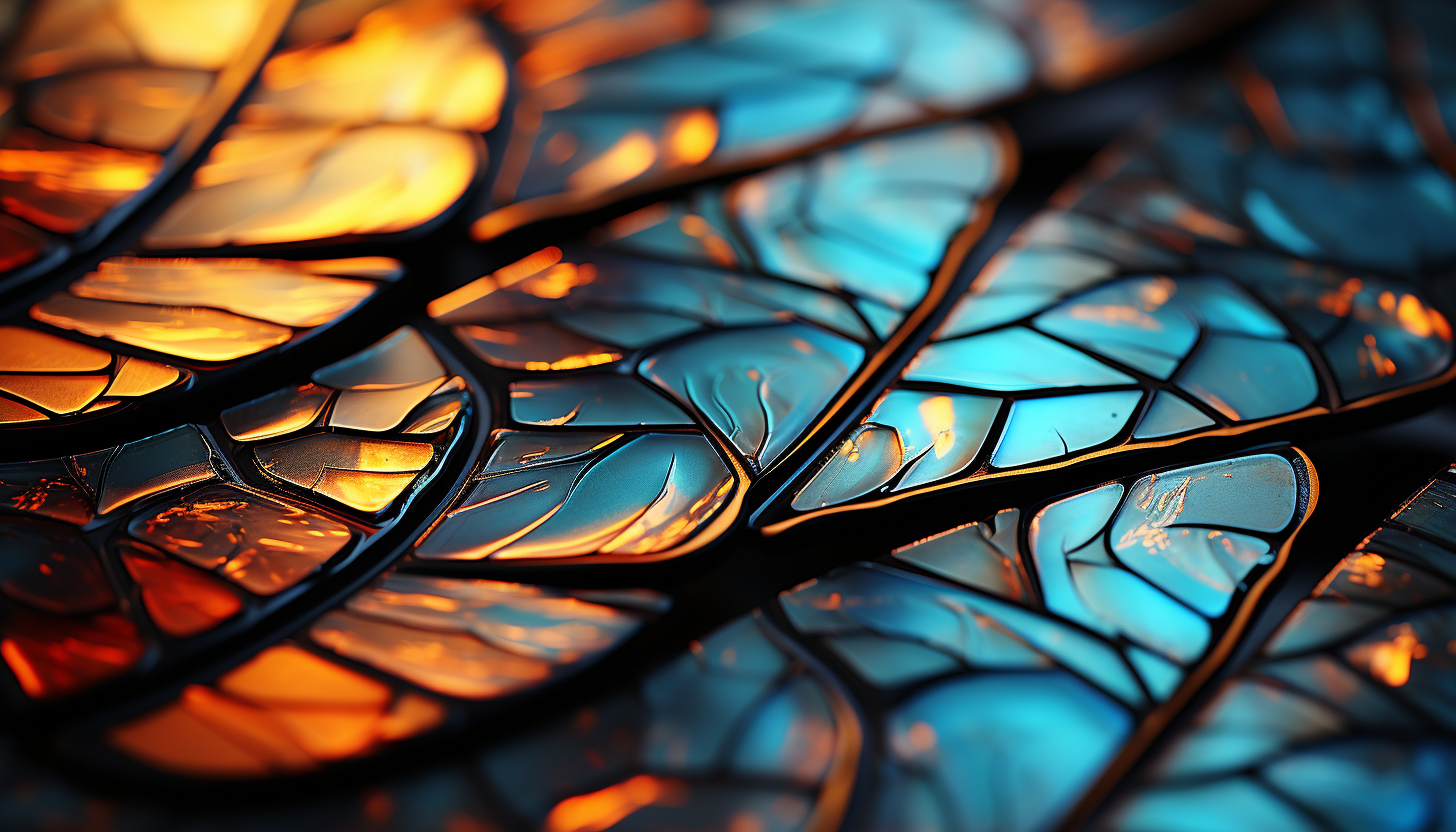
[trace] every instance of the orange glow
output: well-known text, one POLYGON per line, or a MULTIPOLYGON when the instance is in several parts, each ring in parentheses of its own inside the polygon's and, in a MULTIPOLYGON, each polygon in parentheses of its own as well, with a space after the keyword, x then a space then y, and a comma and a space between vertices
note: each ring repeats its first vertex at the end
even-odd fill
POLYGON ((212 74, 204 71, 142 68, 125 68, 84 72, 62 78, 46 85, 31 102, 27 113, 34 124, 55 134, 77 141, 97 141, 112 147, 160 152, 171 146, 181 135, 212 85, 212 74))
POLYGON ((144 651, 134 622, 115 613, 98 614, 82 619, 51 615, 18 608, 11 612, 3 630, 4 638, 0 642, 0 656, 12 670, 27 695, 35 699, 46 699, 71 694, 123 673, 139 661, 144 651))
POLYGON ((606 235, 609 239, 620 239, 658 225, 667 220, 672 212, 666 202, 651 205, 609 221, 604 227, 606 235))
POLYGON ((567 186, 575 191, 596 192, 630 181, 648 170, 657 158, 657 149, 651 137, 643 130, 632 130, 625 134, 614 144, 595 159, 581 166, 566 179, 567 186))
POLYGON ((1391 687, 1398 687, 1407 683, 1410 677, 1412 662, 1426 657, 1428 653, 1426 645, 1422 644, 1409 622, 1389 627, 1390 640, 1357 645, 1350 653, 1351 661, 1364 668, 1376 679, 1391 687))
POLYGON ((365 439, 337 434, 317 434, 255 448, 255 452, 263 470, 270 475, 331 498, 362 511, 376 512, 384 508, 404 491, 419 473, 433 459, 434 447, 426 443, 365 439))
POLYGON ((311 273, 315 263, 248 259, 193 259, 114 257, 104 261, 68 288, 69 293, 88 298, 169 306, 194 306, 211 307, 287 326, 310 327, 334 321, 377 291, 375 282, 311 273))
POLYGON ((110 379, 105 375, 0 375, 0 390, 40 406, 55 413, 66 414, 82 410, 104 391, 110 379))
POLYGON ((159 154, 116 149, 51 137, 29 128, 17 127, 9 130, 0 142, 0 206, 10 213, 51 231, 73 233, 91 225, 114 206, 150 184, 161 169, 163 161, 159 154))
POLYGON ((538 87, 586 68, 638 54, 703 34, 711 22, 711 12, 696 0, 657 0, 625 13, 587 20, 541 35, 520 59, 517 66, 527 87, 538 87))
POLYGON ((1316 300, 1316 307, 1321 311, 1339 317, 1348 316, 1353 306, 1355 296, 1363 290, 1363 281, 1357 278, 1347 278, 1337 290, 1333 290, 1322 293, 1316 300))
POLYGON ((1433 334, 1445 341, 1451 341, 1452 335, 1449 324, 1439 312, 1422 304, 1419 298, 1410 294, 1404 294, 1396 305, 1392 294, 1390 304, 1393 309, 1386 309, 1387 312, 1394 311, 1402 328, 1413 335, 1423 338, 1429 337, 1433 334))
POLYGON ((122 357, 120 367, 105 392, 112 396, 142 396, 170 386, 180 379, 181 373, 177 368, 133 357, 122 357))
POLYGON ((238 58, 253 37, 271 4, 269 0, 211 0, 202 4, 170 0, 109 0, 101 4, 91 0, 49 0, 35 4, 20 41, 14 45, 13 56, 23 77, 34 78, 98 65, 143 62, 161 67, 219 70, 238 58))
POLYGON ((686 800, 686 786, 681 781, 646 775, 637 775, 625 781, 594 792, 565 799, 556 805, 547 816, 543 827, 546 832, 600 832, 613 826, 640 809, 655 804, 680 805, 686 800))
POLYGON ((502 288, 506 287, 552 266, 559 262, 563 256, 560 248, 549 246, 432 301, 427 306, 427 313, 432 317, 438 318, 463 307, 502 288))
POLYGON ((311 123, 366 124, 382 122, 431 124, 435 126, 483 131, 496 124, 507 86, 506 66, 498 51, 489 43, 484 29, 472 17, 472 3, 455 0, 399 0, 367 13, 350 36, 342 41, 328 40, 288 50, 271 58, 262 70, 261 85, 240 115, 245 123, 268 125, 311 123))
POLYGON ((212 629, 241 609, 241 601, 219 582, 205 573, 179 563, 124 551, 121 556, 127 571, 140 587, 143 603, 153 621, 163 632, 175 637, 190 637, 212 629))
POLYGON ((0 372, 92 372, 107 369, 113 358, 109 352, 34 330, 0 325, 0 372))
POLYGON ((665 157, 669 165, 690 165, 697 164, 707 159, 716 147, 719 134, 718 120, 708 109, 697 108, 675 115, 668 125, 665 146, 665 157))
POLYGON ((393 694, 388 687, 293 646, 281 645, 269 648, 221 678, 216 687, 189 685, 176 702, 110 730, 108 738, 117 749, 159 768, 192 776, 239 777, 302 771, 315 768, 318 762, 366 754, 382 741, 401 739, 439 725, 444 713, 439 704, 416 694, 404 694, 391 705, 393 694))
POLYGON ((954 426, 955 417, 952 399, 947 396, 936 396, 921 402, 918 408, 923 424, 933 438, 933 450, 937 459, 942 457, 954 446, 955 440, 954 426))
POLYGON ((477 156, 473 140, 465 133, 428 126, 385 124, 346 130, 328 127, 286 129, 230 128, 195 175, 193 188, 178 199, 144 235, 145 244, 153 248, 208 247, 231 243, 245 245, 328 238, 349 234, 377 234, 411 229, 439 215, 462 195, 476 173, 477 156))
POLYGON ((290 340, 294 333, 290 328, 213 309, 198 307, 169 307, 95 300, 80 297, 64 292, 57 292, 33 306, 29 314, 37 321, 163 353, 203 361, 228 361, 257 353, 290 340))
POLYGON ((555 299, 566 297, 573 288, 591 283, 595 279, 597 272, 595 265, 587 264, 560 263, 521 282, 520 290, 526 293, 540 298, 555 299))
POLYGON ((556 27, 566 23, 601 4, 601 0, 526 0, 500 0, 491 10, 496 19, 516 33, 527 33, 556 27))
POLYGON ((256 441, 290 433, 308 426, 321 412, 332 394, 329 389, 311 383, 295 388, 286 388, 264 397, 223 411, 220 417, 224 427, 232 438, 239 441, 256 441))

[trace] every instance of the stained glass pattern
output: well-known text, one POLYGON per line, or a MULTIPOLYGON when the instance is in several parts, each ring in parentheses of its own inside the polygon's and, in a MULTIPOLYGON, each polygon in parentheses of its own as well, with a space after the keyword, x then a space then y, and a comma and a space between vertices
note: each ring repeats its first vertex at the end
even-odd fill
POLYGON ((1131 745, 1140 725, 1164 722, 1221 662, 1262 592, 1282 566, 1291 534, 1303 523, 1317 492, 1305 460, 1293 453, 1246 456, 1114 482, 1029 511, 1013 509, 894 551, 890 560, 849 565, 783 594, 779 603, 796 630, 875 691, 887 710, 878 727, 885 750, 870 808, 876 828, 1044 829, 1051 828, 1131 745))
POLYGON ((1108 814, 1102 828, 1129 830, 1193 830, 1232 824, 1251 829, 1326 830, 1441 828, 1450 819, 1452 778, 1456 755, 1450 692, 1456 677, 1456 622, 1451 601, 1456 588, 1456 540, 1451 501, 1456 492, 1448 472, 1434 480, 1338 564, 1282 624, 1247 668, 1222 686, 1186 732, 1176 737, 1125 799, 1108 814))
POLYGON ((231 632, 277 610, 353 559, 379 534, 395 524, 405 493, 427 481, 458 437, 472 406, 464 380, 450 374, 419 332, 407 326, 373 347, 313 373, 315 381, 224 411, 217 425, 186 425, 115 448, 67 458, 0 466, 0 532, 14 543, 17 556, 0 588, 11 608, 0 653, 28 696, 39 699, 67 695, 124 673, 155 649, 166 663, 207 648, 203 634, 231 632))
POLYGON ((730 523, 749 481, 781 460, 865 372, 877 365, 954 269, 953 238, 971 239, 1015 160, 1004 136, 988 128, 964 124, 871 141, 619 217, 584 242, 544 249, 430 303, 429 311, 485 363, 518 373, 508 387, 512 428, 499 432, 471 487, 417 546, 415 554, 426 559, 662 558, 695 548, 730 523))
POLYGON ((143 244, 157 250, 288 242, 409 231, 437 218, 458 201, 475 179, 485 150, 473 132, 494 125, 507 86, 503 60, 468 3, 447 0, 304 8, 290 22, 285 48, 271 56, 260 72, 260 83, 243 104, 238 122, 229 128, 194 175, 192 185, 145 234, 143 244))
POLYGON ((1371 14, 1343 7, 1266 26, 1231 58, 1226 81, 1196 85, 1173 114, 1110 150, 1026 223, 989 262, 890 390, 792 498, 792 510, 810 512, 845 503, 882 503, 914 492, 1212 434, 1229 435, 1276 422, 1357 408, 1438 384, 1452 374, 1452 331, 1432 279, 1446 246, 1437 239, 1456 203, 1456 186, 1422 149, 1408 118, 1394 108, 1399 94, 1380 44, 1339 38, 1377 27, 1371 14), (1347 77, 1355 77, 1376 110, 1358 110, 1347 77), (909 405, 918 400, 939 402, 927 414, 909 405))
POLYGON ((808 4, 700 3, 695 0, 661 0, 655 3, 542 3, 523 0, 495 4, 491 15, 523 43, 513 71, 524 92, 513 110, 504 166, 490 193, 492 209, 472 226, 477 238, 489 239, 531 220, 686 177, 775 157, 833 140, 979 109, 1031 89, 1037 76, 1056 87, 1075 87, 1241 16, 1253 3, 1161 2, 949 2, 914 0, 890 6, 858 0, 830 0, 808 4))
POLYGON ((742 616, 692 645, 691 649, 646 677, 633 691, 598 702, 483 756, 479 768, 509 814, 530 827, 571 831, 612 828, 670 828, 685 824, 777 830, 834 827, 844 815, 860 749, 859 726, 840 689, 805 662, 759 614, 742 616))
POLYGON ((288 3, 233 0, 174 10, 169 4, 136 0, 47 0, 34 5, 9 50, 10 85, 5 94, 14 114, 0 137, 0 207, 7 213, 0 236, 0 267, 6 270, 61 260, 73 245, 83 247, 109 229, 136 203, 136 195, 151 191, 195 152, 253 75, 284 22, 288 3))

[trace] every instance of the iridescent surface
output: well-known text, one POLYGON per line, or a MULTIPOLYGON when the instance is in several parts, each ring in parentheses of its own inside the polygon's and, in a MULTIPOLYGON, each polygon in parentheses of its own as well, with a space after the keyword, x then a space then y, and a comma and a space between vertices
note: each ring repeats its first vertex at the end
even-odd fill
MULTIPOLYGON (((962 124, 861 143, 616 218, 581 243, 543 249, 432 302, 428 311, 486 363, 523 373, 510 386, 511 417, 530 433, 503 435, 473 485, 416 547, 420 557, 467 559, 661 555, 704 544, 712 537, 698 529, 726 527, 749 480, 782 460, 841 398, 929 294, 952 238, 986 211, 1014 161, 1002 136, 983 126, 962 124), (513 471, 504 462, 507 445, 531 441, 550 447, 583 434, 542 430, 557 427, 589 427, 616 444, 528 471, 513 471), (708 436, 641 432, 643 426, 694 426, 708 436)), ((949 451, 955 422, 969 435, 978 410, 971 404, 960 418, 931 403, 939 458, 949 451)), ((966 456, 959 444, 945 466, 966 456)))
POLYGON ((1456 774, 1456 732, 1450 693, 1456 682, 1456 559, 1452 500, 1456 489, 1445 476, 1434 481, 1338 564, 1282 624, 1247 668, 1225 684, 1106 818, 1104 829, 1208 830, 1231 824, 1250 829, 1324 830, 1393 830, 1443 827, 1451 815, 1451 783, 1456 774))
POLYGON ((480 769, 509 812, 524 825, 552 830, 682 827, 687 824, 712 828, 783 830, 836 825, 843 815, 860 747, 860 727, 842 694, 792 653, 759 615, 740 617, 692 645, 692 650, 645 677, 630 693, 610 697, 486 753, 480 769))
POLYGON ((28 328, 0 325, 0 425, 36 423, 64 417, 82 415, 135 400, 186 382, 191 376, 172 366, 133 357, 113 354, 101 349, 28 328))
MULTIPOLYGON (((1224 81, 1196 84, 1171 116, 1115 146, 1022 226, 989 262, 900 378, 902 390, 958 388, 1011 400, 1011 416, 999 437, 987 438, 987 455, 933 483, 964 482, 1021 466, 1069 463, 1117 450, 1212 433, 1239 432, 1267 422, 1360 407, 1438 383, 1452 373, 1453 335, 1429 275, 1450 253, 1436 231, 1456 219, 1456 185, 1421 146, 1408 116, 1395 108, 1401 91, 1382 69, 1389 62, 1373 12, 1352 4, 1275 19, 1230 59, 1224 81), (1061 387, 1127 389, 1127 393, 1040 398, 1061 387)), ((849 438, 792 501, 800 511, 889 494, 882 473, 893 468, 893 447, 849 438)), ((904 431, 914 417, 887 424, 872 415, 862 424, 904 431)))
POLYGON ((364 8, 344 26, 348 36, 334 41, 342 32, 305 24, 290 27, 291 47, 272 56, 261 70, 259 87, 246 99, 239 117, 194 175, 192 186, 146 233, 145 244, 155 249, 248 245, 407 231, 428 222, 452 207, 472 182, 481 163, 478 142, 466 130, 483 130, 495 124, 507 81, 501 59, 467 4, 444 0, 400 1, 364 8))
POLYGON ((443 578, 394 573, 351 597, 342 609, 330 612, 313 624, 309 632, 314 641, 344 655, 443 694, 471 699, 493 698, 521 691, 592 662, 635 632, 647 617, 643 612, 662 612, 669 603, 667 597, 648 591, 632 594, 569 592, 500 581, 443 578), (594 603, 596 596, 623 606, 594 603))
MULTIPOLYGON (((254 71, 282 23, 285 5, 267 0, 226 0, 196 8, 177 8, 151 0, 44 0, 30 5, 25 26, 9 49, 10 85, 2 92, 9 117, 0 138, 0 208, 26 222, 63 235, 77 235, 104 224, 113 224, 135 202, 132 198, 175 170, 206 136, 254 71), (22 106, 12 107, 18 91, 22 106)), ((11 269, 36 259, 43 249, 59 250, 59 243, 20 223, 11 234, 0 236, 0 267, 11 269)))
POLYGON ((234 439, 251 442, 268 441, 251 447, 258 469, 267 477, 367 513, 382 512, 419 480, 422 472, 436 461, 436 447, 427 436, 416 439, 376 438, 333 432, 337 428, 375 433, 426 434, 443 430, 450 420, 429 431, 419 420, 440 422, 436 412, 442 399, 460 401, 461 382, 446 380, 447 372, 425 339, 413 327, 402 327, 364 351, 313 372, 313 384, 285 389, 222 412, 223 426, 234 439), (327 407, 329 414, 316 425, 316 419, 327 407))
POLYGON ((1266 584, 1277 570, 1276 553, 1309 511, 1309 470, 1296 455, 1261 454, 1169 471, 1091 489, 1028 513, 1013 509, 897 550, 893 561, 848 565, 781 595, 780 604, 793 626, 894 704, 878 726, 886 751, 878 766, 879 782, 867 799, 876 828, 900 828, 911 822, 930 828, 1041 830, 1054 827, 1112 762, 1140 722, 1158 714, 1202 663, 1222 661, 1213 651, 1215 640, 1238 632, 1224 612, 1259 599, 1250 586, 1266 584), (1025 517, 1025 545, 1018 542, 1018 521, 1025 517))
POLYGON ((946 2, 910 0, 890 6, 864 0, 827 0, 808 4, 700 3, 688 0, 611 4, 514 0, 493 5, 492 16, 524 44, 514 70, 524 91, 514 108, 506 165, 490 193, 496 209, 475 222, 475 235, 486 239, 535 218, 590 201, 682 177, 697 168, 717 170, 812 147, 816 143, 984 107, 1029 89, 1036 74, 1056 87, 1075 87, 1206 32, 1247 12, 1251 3, 1161 2, 1132 4, 1113 2, 946 2))

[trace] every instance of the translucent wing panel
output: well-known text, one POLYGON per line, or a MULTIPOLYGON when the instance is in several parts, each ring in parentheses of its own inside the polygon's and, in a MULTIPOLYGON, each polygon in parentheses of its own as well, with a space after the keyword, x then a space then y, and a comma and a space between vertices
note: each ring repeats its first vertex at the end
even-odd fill
POLYGON ((420 559, 657 559, 705 545, 734 522, 747 485, 790 455, 926 311, 923 304, 951 277, 960 255, 951 240, 972 238, 1015 162, 1006 136, 980 125, 961 124, 864 142, 616 218, 581 241, 545 248, 430 303, 428 311, 477 357, 509 378, 510 424, 495 436, 487 458, 449 510, 415 545, 420 559))
POLYGON ((1112 452, 1213 434, 1238 433, 1275 422, 1361 407, 1438 384, 1452 372, 1452 331, 1430 271, 1448 255, 1435 229, 1449 223, 1456 185, 1421 148, 1407 116, 1393 108, 1401 90, 1390 80, 1384 47, 1355 48, 1340 32, 1375 30, 1378 21, 1355 6, 1279 17, 1231 57, 1226 82, 1202 83, 1186 93, 1183 106, 1137 137, 1120 144, 1028 221, 993 258, 906 369, 890 395, 961 394, 1000 404, 1006 418, 977 429, 977 455, 929 481, 910 472, 923 420, 911 412, 877 409, 828 457, 792 500, 792 509, 808 513, 844 503, 884 502, 920 488, 963 483, 1026 467, 1060 466, 1112 452), (1363 92, 1384 103, 1375 110, 1355 112, 1352 76, 1363 92))
POLYGON ((1291 537, 1312 508, 1313 474, 1298 452, 1237 457, 1104 485, 1032 510, 1013 509, 896 550, 889 559, 846 566, 782 594, 779 604, 788 621, 818 654, 857 679, 879 716, 865 729, 880 737, 875 783, 860 795, 872 828, 896 829, 912 821, 933 828, 1042 830, 1056 827, 1093 786, 1147 745, 1146 723, 1160 723, 1181 708, 1240 635, 1245 616, 1283 565, 1291 537))
POLYGON ((446 0, 300 9, 290 22, 284 48, 269 58, 238 117, 193 177, 193 185, 145 233, 143 243, 154 250, 288 242, 407 231, 432 221, 457 202, 476 178, 483 148, 473 133, 495 124, 507 84, 503 60, 469 5, 446 0))
MULTIPOLYGON (((216 425, 185 425, 113 448, 75 456, 0 466, 0 534, 10 541, 17 557, 0 586, 7 613, 0 655, 31 699, 61 698, 127 674, 145 659, 153 667, 190 658, 283 608, 362 555, 397 520, 405 502, 434 476, 460 437, 473 407, 464 381, 452 375, 419 332, 406 326, 375 346, 314 373, 316 381, 225 410, 216 425)), ((64 349, 37 354, 66 359, 64 349)))
POLYGON ((8 271, 57 261, 74 248, 86 247, 115 226, 144 193, 152 191, 195 152, 254 74, 283 25, 288 3, 234 0, 181 9, 150 2, 48 0, 31 6, 9 51, 10 81, 5 95, 16 102, 0 140, 0 208, 7 213, 0 236, 0 267, 8 271))
POLYGON ((35 302, 15 326, 0 326, 0 425, 42 425, 137 403, 145 397, 185 386, 230 363, 295 343, 336 322, 380 291, 402 273, 398 260, 370 257, 307 261, 187 258, 140 258, 124 256, 108 258, 65 289, 35 302), (65 329, 93 339, 86 342, 51 334, 65 329), (121 351, 139 349, 156 361, 121 351), (203 362, 183 369, 168 362, 203 362), (117 344, 115 353, 91 344, 117 344))
POLYGON ((1037 75, 1060 87, 1079 86, 1124 64, 1137 63, 1177 41, 1202 38, 1211 27, 1237 17, 1253 4, 1218 5, 1198 2, 955 3, 921 0, 888 6, 860 0, 836 0, 809 4, 699 3, 688 0, 666 0, 654 3, 499 3, 490 12, 522 45, 513 70, 523 93, 514 108, 504 166, 492 188, 491 209, 473 226, 477 238, 491 238, 540 216, 566 211, 616 195, 796 152, 832 140, 988 106, 1031 88, 1037 75))
POLYGON ((1228 682, 1106 816, 1102 828, 1179 830, 1233 823, 1249 828, 1316 829, 1391 829, 1438 825, 1448 816, 1456 750, 1450 692, 1456 681, 1456 664, 1450 647, 1456 634, 1456 543, 1450 499, 1456 492, 1447 474, 1433 481, 1337 565, 1280 626, 1250 665, 1228 682))

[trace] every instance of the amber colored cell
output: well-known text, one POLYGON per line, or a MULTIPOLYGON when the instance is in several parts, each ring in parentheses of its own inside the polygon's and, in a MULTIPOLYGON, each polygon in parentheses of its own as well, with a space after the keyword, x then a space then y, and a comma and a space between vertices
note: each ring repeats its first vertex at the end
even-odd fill
POLYGON ((190 637, 212 629, 238 612, 242 606, 241 601, 219 581, 189 566, 150 555, 137 548, 130 547, 121 552, 121 558, 128 573, 140 588, 143 603, 154 624, 164 633, 179 638, 190 637))
POLYGON ((440 725, 445 710, 436 702, 418 694, 400 695, 391 706, 392 691, 383 685, 291 645, 272 646, 221 678, 217 687, 189 685, 175 702, 108 731, 108 741, 120 751, 158 768, 195 777, 253 777, 309 770, 321 762, 366 754, 381 742, 403 739, 440 725))
POLYGON ((297 486, 310 489, 362 511, 375 512, 383 509, 405 489, 433 457, 433 446, 423 443, 365 439, 333 434, 319 434, 259 447, 254 451, 265 473, 297 486))
POLYGON ((264 759, 237 743, 190 712, 179 703, 174 703, 107 731, 107 741, 119 751, 159 769, 203 778, 242 778, 267 776, 271 771, 264 759))
POLYGON ((181 377, 181 371, 174 367, 142 359, 124 356, 117 358, 121 363, 105 392, 109 396, 137 397, 147 395, 175 384, 181 377))
POLYGON ((0 326, 0 372, 93 372, 108 369, 113 357, 109 352, 35 330, 9 326, 0 326))
POLYGON ((45 84, 31 100, 27 112, 31 121, 47 131, 77 141, 95 141, 112 147, 159 152, 171 146, 186 128, 213 82, 213 74, 207 71, 129 67, 80 72, 45 84))
POLYGON ((0 466, 0 504, 11 510, 39 515, 79 526, 89 522, 94 516, 89 496, 75 480, 62 460, 53 459, 43 461, 0 466))
POLYGON ((0 397, 0 424, 16 424, 40 421, 45 421, 49 418, 43 413, 20 403, 0 397))
POLYGON ((442 380, 446 374, 444 368, 424 338, 412 327, 405 326, 376 343, 354 355, 318 370, 311 376, 314 382, 343 390, 394 390, 442 380))
POLYGON ((50 0, 36 4, 23 37, 14 46, 12 54, 23 76, 31 78, 98 65, 140 62, 165 67, 219 70, 235 59, 253 37, 271 0, 215 0, 204 3, 180 3, 173 0, 124 0, 106 3, 99 10, 96 0, 50 0))
POLYGON ((407 434, 428 434, 437 433, 449 427, 462 409, 465 403, 464 395, 441 396, 437 394, 426 401, 416 410, 409 422, 400 428, 401 432, 407 434))
POLYGON ((399 0, 365 14, 348 38, 289 49, 271 58, 263 69, 260 86, 240 115, 245 123, 276 125, 307 123, 367 124, 381 122, 414 123, 482 131, 495 125, 507 87, 505 62, 488 41, 484 28, 472 17, 473 8, 457 0, 399 0))
POLYGON ((125 504, 171 489, 214 478, 216 474, 211 465, 211 448, 195 427, 187 425, 141 440, 122 445, 107 468, 98 492, 98 513, 105 514, 125 504))
POLYGON ((444 379, 444 375, 421 384, 390 390, 346 390, 341 392, 328 418, 328 424, 337 427, 378 432, 389 430, 400 424, 409 413, 431 395, 444 379))
POLYGON ((115 149, 48 136, 24 127, 10 129, 0 141, 0 207, 12 214, 51 231, 72 233, 88 227, 114 206, 149 185, 163 165, 159 154, 115 149))
MULTIPOLYGON (((599 832, 614 826, 638 810, 656 804, 679 806, 686 802, 687 786, 680 780, 662 778, 643 774, 596 791, 568 798, 557 804, 546 817, 543 828, 544 832, 599 832)), ((746 815, 749 819, 746 828, 759 829, 763 824, 751 815, 746 815)))
POLYGON ((390 233, 413 228, 441 214, 459 199, 476 174, 476 146, 468 134, 423 125, 377 125, 347 130, 332 128, 264 129, 234 126, 214 148, 207 163, 196 172, 193 188, 178 199, 142 238, 150 248, 210 247, 226 244, 252 245, 327 238, 344 235, 390 233))
POLYGON ((314 489, 318 493, 362 511, 375 512, 383 510, 412 483, 416 475, 412 473, 384 473, 357 471, 326 470, 314 489))
POLYGON ((271 260, 217 259, 152 259, 121 257, 102 261, 97 268, 69 286, 70 294, 93 299, 168 306, 209 307, 291 327, 312 327, 335 320, 373 294, 378 287, 374 282, 311 274, 305 268, 310 264, 271 260))
POLYGON ((0 374, 0 390, 42 407, 54 413, 67 414, 82 410, 99 396, 107 388, 110 378, 105 375, 16 375, 0 374))
POLYGON ((0 274, 35 261, 47 247, 46 239, 39 231, 13 218, 0 216, 0 274))
POLYGON ((224 427, 232 438, 239 441, 253 441, 275 437, 299 430, 311 424, 326 405, 331 394, 329 389, 311 383, 294 388, 286 388, 222 412, 221 419, 224 427))
POLYGON ((189 307, 164 307, 145 304, 121 303, 77 297, 66 292, 57 292, 32 306, 30 316, 37 321, 175 356, 202 361, 226 361, 252 355, 287 341, 294 335, 290 328, 213 309, 189 307))
POLYGON ((140 659, 144 650, 133 622, 117 613, 106 613, 78 619, 16 609, 12 611, 4 626, 0 654, 27 695, 38 700, 68 695, 125 672, 140 659))
POLYGON ((551 662, 514 654, 489 645, 470 635, 424 630, 376 620, 345 612, 335 611, 327 614, 311 628, 310 635, 317 642, 347 657, 376 667, 443 694, 465 698, 480 699, 500 696, 543 682, 551 676, 551 662))
POLYGON ((385 685, 293 645, 283 644, 266 648, 251 659, 220 677, 218 687, 226 693, 250 702, 287 707, 343 707, 384 709, 391 698, 391 692, 385 685))
POLYGON ((347 526, 315 512, 227 484, 216 484, 194 491, 183 500, 156 513, 138 516, 127 526, 130 535, 204 569, 221 567, 223 576, 258 595, 271 595, 296 584, 312 573, 346 546, 353 535, 347 526))
POLYGON ((11 599, 46 612, 67 615, 79 615, 99 611, 113 604, 116 599, 95 554, 73 527, 52 523, 9 518, 0 523, 0 550, 4 555, 0 568, 0 592, 11 599))
POLYGON ((583 338, 544 322, 499 323, 491 326, 465 325, 455 327, 454 332, 469 347, 484 360, 496 366, 537 371, 574 369, 610 363, 623 357, 621 352, 609 346, 583 338))

